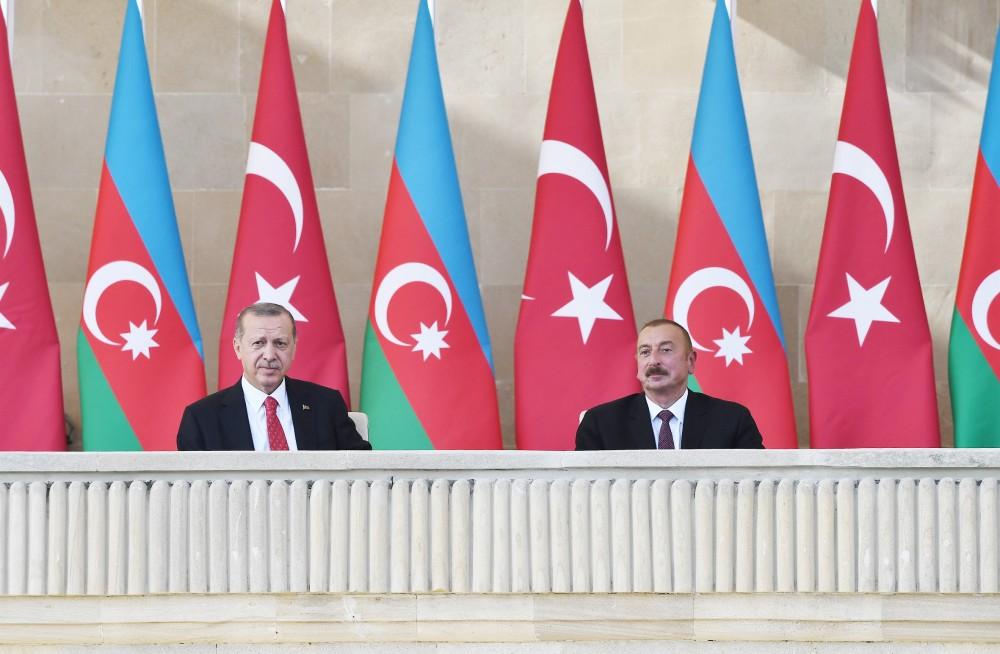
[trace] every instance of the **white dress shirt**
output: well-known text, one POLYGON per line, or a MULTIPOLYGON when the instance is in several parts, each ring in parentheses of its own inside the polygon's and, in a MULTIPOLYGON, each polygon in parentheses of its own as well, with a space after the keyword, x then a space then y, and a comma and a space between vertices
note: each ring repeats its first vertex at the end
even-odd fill
POLYGON ((685 390, 682 396, 671 405, 667 407, 662 407, 655 403, 647 396, 645 396, 650 415, 654 447, 658 449, 658 437, 662 421, 658 415, 662 410, 666 409, 670 411, 673 415, 669 423, 675 449, 681 449, 682 438, 685 410, 689 392, 685 390))
MULTIPOLYGON (((266 422, 266 411, 264 403, 269 395, 251 385, 244 376, 241 380, 252 437, 255 451, 270 451, 270 447, 266 422)), ((289 451, 297 451, 297 446, 291 414, 289 406, 285 381, 283 379, 281 383, 270 395, 277 401, 276 415, 283 429, 289 451)))

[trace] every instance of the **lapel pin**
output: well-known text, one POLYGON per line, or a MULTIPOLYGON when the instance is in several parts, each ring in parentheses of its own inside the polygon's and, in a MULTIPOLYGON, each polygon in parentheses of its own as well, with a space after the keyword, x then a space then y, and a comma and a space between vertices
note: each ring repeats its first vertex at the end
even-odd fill
POLYGON ((306 411, 310 410, 310 406, 306 404, 302 404, 302 409, 306 411))

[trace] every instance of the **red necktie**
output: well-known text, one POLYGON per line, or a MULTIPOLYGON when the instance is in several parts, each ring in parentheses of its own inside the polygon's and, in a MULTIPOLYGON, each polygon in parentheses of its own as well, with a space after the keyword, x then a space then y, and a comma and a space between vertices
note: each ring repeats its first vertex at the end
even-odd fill
POLYGON ((278 403, 273 397, 267 396, 264 403, 265 407, 267 429, 269 445, 271 451, 286 451, 289 449, 283 429, 276 413, 278 403))
POLYGON ((673 416, 672 412, 668 410, 663 410, 657 415, 661 420, 661 424, 658 436, 658 449, 675 449, 669 422, 673 416))

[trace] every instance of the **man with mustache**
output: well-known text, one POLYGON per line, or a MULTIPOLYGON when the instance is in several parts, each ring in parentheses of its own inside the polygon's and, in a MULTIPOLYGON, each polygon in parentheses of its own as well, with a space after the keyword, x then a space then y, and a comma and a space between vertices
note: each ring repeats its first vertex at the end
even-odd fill
POLYGON ((687 377, 695 371, 696 355, 689 334, 681 325, 671 320, 657 319, 646 323, 640 331, 637 343, 637 377, 645 391, 594 407, 585 413, 577 430, 576 450, 645 449, 727 449, 734 448, 763 449, 761 435, 748 409, 742 405, 688 390, 687 377))
POLYGON ((347 412, 345 401, 339 391, 316 384, 287 377, 286 373, 295 357, 296 331, 292 314, 282 305, 261 302, 247 307, 239 313, 233 345, 235 355, 242 362, 244 373, 236 384, 208 396, 188 406, 182 416, 177 438, 177 450, 252 450, 261 451, 339 449, 371 449, 371 445, 360 436, 347 412))

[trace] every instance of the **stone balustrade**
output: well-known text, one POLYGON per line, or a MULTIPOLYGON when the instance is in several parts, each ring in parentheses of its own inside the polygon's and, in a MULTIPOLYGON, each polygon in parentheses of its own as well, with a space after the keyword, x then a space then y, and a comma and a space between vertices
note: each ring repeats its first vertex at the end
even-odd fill
POLYGON ((0 595, 119 595, 173 593, 656 593, 995 593, 998 589, 998 487, 1000 452, 989 450, 897 450, 807 451, 527 452, 88 453, 0 455, 0 595))

